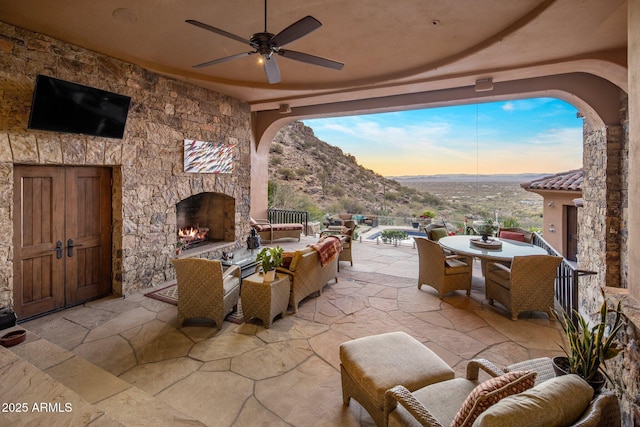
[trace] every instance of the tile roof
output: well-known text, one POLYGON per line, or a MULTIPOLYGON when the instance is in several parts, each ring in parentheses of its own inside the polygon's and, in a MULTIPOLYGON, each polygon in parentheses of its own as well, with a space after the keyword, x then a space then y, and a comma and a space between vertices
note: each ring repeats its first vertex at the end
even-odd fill
POLYGON ((571 171, 559 173, 554 175, 546 176, 526 183, 522 183, 521 187, 526 190, 532 189, 533 190, 548 190, 571 191, 582 191, 583 173, 583 169, 577 169, 571 171))

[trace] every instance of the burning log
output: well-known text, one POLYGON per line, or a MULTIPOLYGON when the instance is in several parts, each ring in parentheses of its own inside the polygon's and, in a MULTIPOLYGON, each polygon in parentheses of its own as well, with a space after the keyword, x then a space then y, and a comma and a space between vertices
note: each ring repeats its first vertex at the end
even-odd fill
POLYGON ((200 243, 206 241, 206 237, 209 230, 209 228, 203 227, 201 228, 197 226, 189 226, 178 229, 178 241, 183 243, 183 248, 185 249, 192 245, 200 243))

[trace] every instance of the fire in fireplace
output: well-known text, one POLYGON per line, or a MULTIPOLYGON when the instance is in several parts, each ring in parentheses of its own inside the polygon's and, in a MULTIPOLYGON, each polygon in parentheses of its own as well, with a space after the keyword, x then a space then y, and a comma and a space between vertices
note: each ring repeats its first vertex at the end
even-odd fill
POLYGON ((198 246, 219 242, 233 242, 235 238, 235 201, 232 197, 219 193, 208 192, 197 194, 182 200, 176 204, 176 227, 178 243, 181 248, 186 250, 198 246))
POLYGON ((202 243, 207 241, 207 234, 210 229, 205 227, 191 226, 186 226, 178 229, 178 241, 183 249, 188 249, 196 246, 202 243))

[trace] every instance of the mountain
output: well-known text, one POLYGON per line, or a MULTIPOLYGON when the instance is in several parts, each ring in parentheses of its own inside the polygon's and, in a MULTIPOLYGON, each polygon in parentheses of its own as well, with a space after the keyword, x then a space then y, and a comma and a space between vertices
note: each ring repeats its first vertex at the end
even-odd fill
POLYGON ((317 216, 325 212, 340 213, 383 214, 393 216, 410 216, 421 213, 424 209, 447 209, 449 204, 425 192, 402 185, 396 180, 384 177, 377 173, 358 164, 354 156, 343 152, 340 148, 330 145, 316 137, 312 129, 301 122, 297 121, 282 128, 276 135, 270 148, 269 162, 270 196, 270 207, 308 210, 317 216))

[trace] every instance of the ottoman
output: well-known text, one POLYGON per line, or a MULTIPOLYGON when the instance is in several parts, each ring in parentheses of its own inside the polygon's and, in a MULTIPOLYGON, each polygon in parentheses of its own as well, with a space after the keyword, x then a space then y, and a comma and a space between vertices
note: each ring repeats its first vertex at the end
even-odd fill
POLYGON ((403 332, 392 332, 355 339, 341 344, 340 349, 341 372, 343 401, 345 405, 349 404, 350 398, 354 398, 366 409, 378 426, 386 426, 384 411, 385 391, 397 385, 402 385, 412 392, 430 384, 454 378, 454 371, 432 351, 414 338, 403 332))

